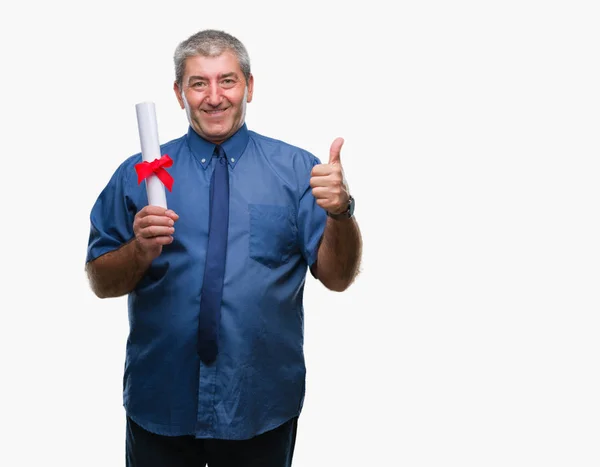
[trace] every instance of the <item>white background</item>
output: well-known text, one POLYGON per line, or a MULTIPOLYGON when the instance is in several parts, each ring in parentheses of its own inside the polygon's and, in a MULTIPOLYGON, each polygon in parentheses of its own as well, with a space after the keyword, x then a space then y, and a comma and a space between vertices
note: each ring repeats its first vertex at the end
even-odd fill
POLYGON ((184 134, 188 124, 172 93, 174 46, 201 28, 221 28, 243 40, 251 56, 256 90, 246 118, 250 129, 306 148, 324 160, 335 136, 346 137, 341 160, 357 203, 356 214, 364 236, 364 268, 358 281, 344 294, 330 293, 309 276, 306 292, 307 397, 299 428, 294 466, 462 466, 600 466, 599 287, 600 277, 599 160, 600 122, 599 16, 593 1, 504 1, 324 2, 171 2, 58 2, 5 3, 0 13, 1 73, 0 100, 2 171, 2 278, 0 424, 2 431, 0 466, 124 466, 124 413, 121 396, 125 344, 128 328, 125 299, 98 300, 89 290, 83 270, 92 204, 121 160, 140 150, 134 104, 149 99, 156 103, 161 143, 184 134))

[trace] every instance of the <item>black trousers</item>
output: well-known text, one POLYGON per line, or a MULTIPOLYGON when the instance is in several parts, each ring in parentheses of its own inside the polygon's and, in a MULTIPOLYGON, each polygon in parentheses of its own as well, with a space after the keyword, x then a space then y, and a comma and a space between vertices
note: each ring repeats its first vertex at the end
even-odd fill
POLYGON ((272 430, 247 440, 233 440, 197 439, 192 436, 169 437, 155 434, 144 430, 127 416, 126 447, 126 467, 203 467, 207 466, 212 467, 290 467, 295 444, 297 425, 297 417, 272 430))

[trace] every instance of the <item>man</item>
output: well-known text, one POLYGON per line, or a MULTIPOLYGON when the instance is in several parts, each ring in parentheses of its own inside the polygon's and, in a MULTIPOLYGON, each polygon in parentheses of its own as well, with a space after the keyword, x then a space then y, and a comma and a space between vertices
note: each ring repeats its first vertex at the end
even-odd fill
POLYGON ((305 372, 303 349, 303 293, 307 269, 331 291, 345 291, 358 274, 362 248, 361 234, 353 214, 354 202, 345 183, 340 158, 342 138, 333 141, 327 165, 303 149, 248 131, 245 122, 246 104, 252 101, 254 81, 247 52, 239 40, 222 31, 204 30, 180 43, 174 55, 176 75, 174 90, 181 108, 185 110, 190 124, 187 134, 161 146, 161 154, 170 156, 173 165, 166 169, 173 178, 172 191, 167 193, 168 209, 148 205, 144 183, 138 183, 136 169, 141 163, 141 154, 130 157, 117 169, 93 207, 86 268, 93 291, 101 298, 128 295, 130 333, 127 343, 123 402, 127 413, 127 466, 240 466, 281 467, 291 465, 297 422, 304 400, 305 372))

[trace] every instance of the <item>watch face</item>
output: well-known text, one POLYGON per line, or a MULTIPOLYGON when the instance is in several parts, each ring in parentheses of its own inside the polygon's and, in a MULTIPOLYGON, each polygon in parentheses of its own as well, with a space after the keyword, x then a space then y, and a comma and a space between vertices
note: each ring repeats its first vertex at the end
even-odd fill
POLYGON ((355 206, 355 202, 353 197, 350 197, 350 201, 348 211, 348 217, 350 217, 353 215, 355 206))

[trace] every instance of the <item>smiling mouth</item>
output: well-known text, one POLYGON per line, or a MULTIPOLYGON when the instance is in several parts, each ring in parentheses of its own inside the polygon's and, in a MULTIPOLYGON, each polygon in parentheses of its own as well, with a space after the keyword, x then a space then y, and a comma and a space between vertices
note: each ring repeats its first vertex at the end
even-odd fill
POLYGON ((207 114, 212 116, 216 116, 221 114, 225 112, 228 109, 215 109, 211 110, 202 110, 207 114))

